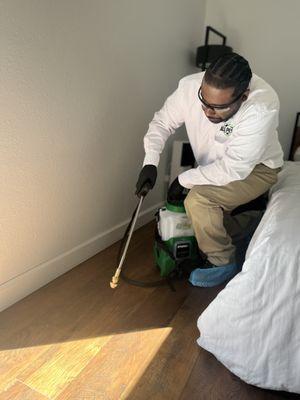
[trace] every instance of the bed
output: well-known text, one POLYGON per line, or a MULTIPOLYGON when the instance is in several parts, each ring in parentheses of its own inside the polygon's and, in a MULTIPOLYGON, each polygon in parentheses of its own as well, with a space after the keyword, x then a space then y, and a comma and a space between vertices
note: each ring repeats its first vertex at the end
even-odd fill
POLYGON ((241 272, 233 278, 199 317, 198 326, 200 333, 198 344, 210 352, 233 373, 249 384, 264 388, 300 393, 300 162, 285 162, 278 181, 271 190, 267 208, 250 242, 241 272))

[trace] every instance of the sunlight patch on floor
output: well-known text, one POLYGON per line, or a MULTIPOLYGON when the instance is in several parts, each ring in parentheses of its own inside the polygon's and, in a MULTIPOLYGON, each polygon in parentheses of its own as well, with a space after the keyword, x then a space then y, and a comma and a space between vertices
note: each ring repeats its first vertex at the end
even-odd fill
POLYGON ((0 352, 0 357, 9 368, 5 371, 7 374, 6 387, 12 380, 17 379, 36 391, 49 398, 54 399, 65 390, 72 389, 72 383, 75 379, 77 387, 82 387, 83 392, 88 386, 90 391, 94 390, 97 395, 97 385, 107 386, 107 391, 118 398, 125 398, 139 380, 172 330, 170 327, 148 329, 68 341, 60 343, 29 347, 22 349, 7 350, 0 352), (122 379, 117 378, 120 370, 126 370, 126 374, 122 373, 122 379), (81 374, 84 369, 85 373, 81 374))

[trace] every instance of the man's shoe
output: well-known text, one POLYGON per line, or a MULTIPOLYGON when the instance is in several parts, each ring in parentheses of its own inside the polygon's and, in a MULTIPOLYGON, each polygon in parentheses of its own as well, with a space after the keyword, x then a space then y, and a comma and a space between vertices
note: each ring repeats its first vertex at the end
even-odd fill
POLYGON ((207 260, 204 265, 200 268, 198 268, 192 271, 189 278, 189 281, 192 285, 202 287, 213 287, 221 284, 229 280, 235 276, 240 270, 239 266, 235 263, 233 263, 221 266, 216 266, 212 264, 207 260))

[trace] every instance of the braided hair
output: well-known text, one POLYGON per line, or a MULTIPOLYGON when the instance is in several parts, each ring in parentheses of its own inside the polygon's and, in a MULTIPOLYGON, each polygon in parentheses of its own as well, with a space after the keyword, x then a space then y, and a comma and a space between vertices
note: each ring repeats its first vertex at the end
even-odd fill
POLYGON ((233 97, 237 96, 243 92, 247 90, 250 81, 252 77, 252 72, 249 65, 248 61, 241 56, 235 53, 226 53, 215 60, 210 64, 205 73, 204 79, 206 83, 214 87, 222 89, 230 88, 230 87, 234 88, 233 97))

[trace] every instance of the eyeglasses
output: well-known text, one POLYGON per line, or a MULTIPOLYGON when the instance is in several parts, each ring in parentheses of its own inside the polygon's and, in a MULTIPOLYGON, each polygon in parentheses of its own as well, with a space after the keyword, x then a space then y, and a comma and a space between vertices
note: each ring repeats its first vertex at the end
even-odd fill
POLYGON ((229 103, 221 105, 213 105, 206 102, 203 98, 201 92, 201 87, 202 89, 201 85, 198 92, 198 97, 201 102, 204 106, 206 108, 208 108, 214 111, 224 112, 229 111, 232 105, 236 102, 243 96, 244 92, 240 93, 234 100, 229 103))

